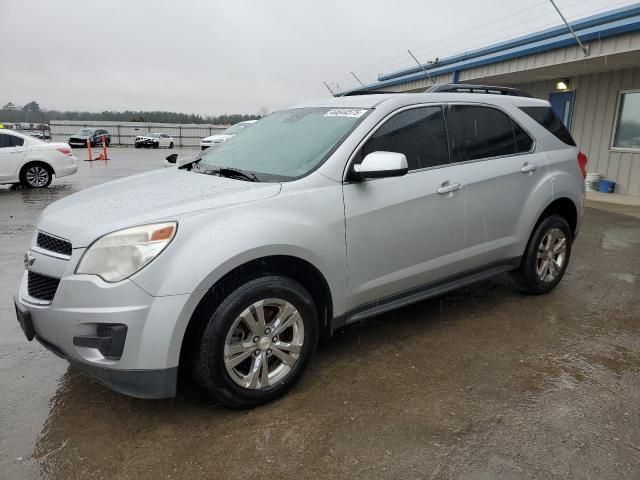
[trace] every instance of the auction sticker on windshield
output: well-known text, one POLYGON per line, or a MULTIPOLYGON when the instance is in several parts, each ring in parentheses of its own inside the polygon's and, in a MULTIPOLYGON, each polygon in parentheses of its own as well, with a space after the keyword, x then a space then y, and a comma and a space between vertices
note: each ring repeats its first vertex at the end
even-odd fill
POLYGON ((368 111, 365 109, 333 109, 324 114, 325 117, 341 117, 358 118, 365 114, 368 111))

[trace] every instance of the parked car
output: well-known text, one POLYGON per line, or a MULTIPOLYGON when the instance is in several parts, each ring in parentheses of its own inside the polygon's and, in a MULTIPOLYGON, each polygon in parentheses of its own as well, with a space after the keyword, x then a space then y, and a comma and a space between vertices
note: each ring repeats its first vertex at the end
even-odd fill
POLYGON ((74 174, 78 170, 77 160, 68 144, 64 143, 47 143, 36 138, 6 129, 0 129, 0 184, 21 184, 30 188, 40 188, 47 187, 54 177, 62 177, 74 174))
POLYGON ((25 260, 26 270, 15 302, 19 320, 29 340, 35 338, 82 371, 120 393, 143 398, 174 397, 179 367, 188 372, 213 397, 230 407, 252 407, 280 397, 298 381, 313 357, 319 338, 349 324, 506 272, 515 288, 535 295, 552 291, 564 276, 583 214, 586 158, 546 102, 504 89, 509 95, 462 93, 379 94, 325 99, 276 112, 218 147, 204 151, 189 163, 120 179, 61 199, 44 209, 25 260))
POLYGON ((147 133, 136 136, 134 143, 136 148, 145 148, 149 147, 151 148, 166 147, 171 149, 174 148, 174 141, 173 137, 163 133, 147 133))
POLYGON ((210 147, 223 143, 238 134, 242 130, 258 121, 256 120, 249 120, 240 122, 226 129, 223 133, 210 136, 205 138, 201 140, 201 149, 204 150, 210 147))
POLYGON ((71 147, 86 147, 89 138, 92 146, 102 146, 102 138, 104 135, 106 144, 108 147, 111 141, 111 137, 108 131, 104 129, 100 129, 84 128, 74 134, 69 138, 68 142, 71 147))

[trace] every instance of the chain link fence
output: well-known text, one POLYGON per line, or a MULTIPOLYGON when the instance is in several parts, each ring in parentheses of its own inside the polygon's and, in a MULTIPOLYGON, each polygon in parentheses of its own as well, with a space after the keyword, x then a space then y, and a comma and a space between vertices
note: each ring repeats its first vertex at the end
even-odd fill
POLYGON ((52 120, 50 124, 51 132, 51 142, 67 142, 69 137, 81 129, 86 128, 98 128, 107 130, 111 136, 111 145, 133 146, 135 137, 142 134, 151 132, 168 134, 173 137, 176 147, 199 147, 201 138, 221 133, 229 126, 225 125, 197 124, 179 124, 132 122, 75 121, 68 121, 52 120))

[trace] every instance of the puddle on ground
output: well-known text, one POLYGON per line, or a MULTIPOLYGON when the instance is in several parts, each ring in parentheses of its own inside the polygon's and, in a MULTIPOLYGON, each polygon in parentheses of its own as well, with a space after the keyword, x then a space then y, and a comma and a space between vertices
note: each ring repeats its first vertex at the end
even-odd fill
POLYGON ((601 244, 603 249, 610 250, 615 250, 623 248, 627 248, 639 243, 640 243, 640 227, 635 224, 624 225, 611 228, 604 232, 603 238, 601 244))

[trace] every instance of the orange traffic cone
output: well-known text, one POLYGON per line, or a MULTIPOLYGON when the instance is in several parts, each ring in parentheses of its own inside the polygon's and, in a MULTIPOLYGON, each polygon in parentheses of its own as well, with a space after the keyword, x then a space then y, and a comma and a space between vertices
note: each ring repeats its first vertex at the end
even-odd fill
POLYGON ((108 155, 108 153, 106 141, 106 138, 103 134, 102 138, 103 148, 103 155, 102 153, 103 158, 101 159, 105 160, 109 160, 108 155))
POLYGON ((92 154, 91 143, 90 138, 87 139, 87 143, 88 159, 84 161, 93 161, 92 154))

